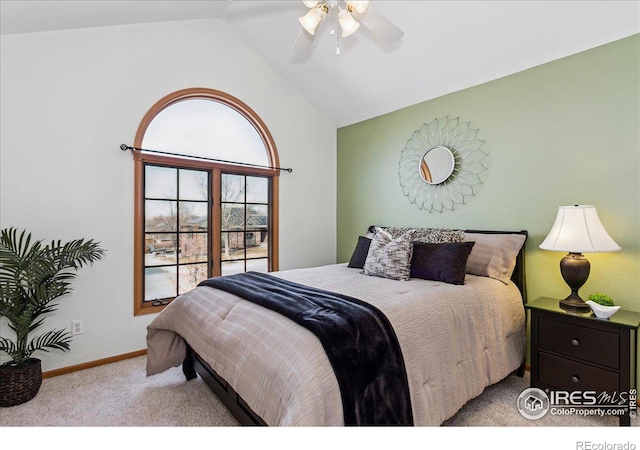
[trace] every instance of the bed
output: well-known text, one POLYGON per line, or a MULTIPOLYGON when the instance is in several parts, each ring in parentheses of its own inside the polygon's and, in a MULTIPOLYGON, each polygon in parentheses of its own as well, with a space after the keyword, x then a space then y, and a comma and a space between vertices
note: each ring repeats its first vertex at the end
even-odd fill
MULTIPOLYGON (((350 263, 281 271, 270 274, 276 278, 360 299, 383 312, 392 326, 404 358, 414 426, 438 426, 451 417, 469 400, 481 394, 486 387, 499 381, 514 372, 523 375, 526 343, 524 305, 526 298, 524 251, 525 232, 466 230, 464 240, 474 242, 462 285, 433 279, 413 278, 404 281, 368 275, 350 263), (481 264, 504 266, 501 274, 486 272, 486 267, 477 267, 479 257, 481 264), (476 269, 469 269, 473 259, 476 269)), ((339 384, 331 364, 316 335, 276 312, 253 303, 231 293, 205 286, 200 286, 177 298, 150 323, 147 334, 147 376, 182 365, 187 380, 200 375, 242 425, 296 426, 344 426, 345 422, 339 384)))

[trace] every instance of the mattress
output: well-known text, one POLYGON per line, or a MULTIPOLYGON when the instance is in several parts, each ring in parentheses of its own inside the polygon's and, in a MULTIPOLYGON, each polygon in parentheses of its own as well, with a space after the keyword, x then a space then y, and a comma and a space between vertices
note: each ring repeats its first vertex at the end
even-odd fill
MULTIPOLYGON (((313 268, 289 270, 271 273, 284 279, 357 298, 375 306, 387 316, 396 333, 405 360, 415 426, 437 426, 455 414, 466 402, 482 393, 484 388, 499 381, 518 368, 524 359, 526 345, 524 308, 519 290, 513 283, 505 284, 492 278, 467 275, 463 286, 419 279, 400 281, 368 276, 343 264, 335 264, 313 268)), ((344 426, 339 387, 330 363, 319 341, 314 334, 277 313, 223 291, 203 286, 179 296, 150 323, 147 329, 147 375, 152 375, 183 364, 187 342, 246 402, 269 426, 344 426)))

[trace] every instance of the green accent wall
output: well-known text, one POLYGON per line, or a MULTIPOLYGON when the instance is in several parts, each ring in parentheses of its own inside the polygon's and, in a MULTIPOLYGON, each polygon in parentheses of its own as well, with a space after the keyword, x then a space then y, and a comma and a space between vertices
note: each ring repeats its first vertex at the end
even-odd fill
POLYGON ((348 262, 358 238, 372 224, 420 227, 514 230, 528 230, 529 238, 526 244, 526 268, 529 300, 544 296, 563 298, 570 293, 559 272, 559 263, 564 253, 545 251, 538 248, 553 224, 559 205, 594 204, 604 227, 623 250, 616 253, 586 255, 591 263, 591 276, 580 292, 583 298, 594 292, 608 293, 623 308, 640 311, 640 34, 630 37, 477 86, 346 127, 338 129, 337 262, 348 262), (455 211, 431 213, 419 209, 405 197, 399 184, 398 165, 401 151, 413 132, 425 123, 444 116, 459 117, 480 130, 491 156, 489 174, 478 195, 455 211))

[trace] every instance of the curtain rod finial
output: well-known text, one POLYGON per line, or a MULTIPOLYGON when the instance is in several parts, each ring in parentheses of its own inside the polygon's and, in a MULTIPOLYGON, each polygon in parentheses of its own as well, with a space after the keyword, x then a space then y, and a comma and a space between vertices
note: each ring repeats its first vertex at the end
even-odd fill
POLYGON ((122 144, 120 147, 120 148, 122 151, 133 150, 133 148, 126 145, 127 144, 122 144))

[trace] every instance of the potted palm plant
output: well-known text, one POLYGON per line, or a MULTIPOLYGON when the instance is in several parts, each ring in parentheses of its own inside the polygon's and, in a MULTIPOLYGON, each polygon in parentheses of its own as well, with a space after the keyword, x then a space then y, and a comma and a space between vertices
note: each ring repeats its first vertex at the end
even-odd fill
MULTIPOLYGON (((41 360, 31 357, 35 351, 70 350, 71 334, 65 329, 54 329, 29 338, 44 323, 45 315, 56 311, 59 298, 71 291, 71 282, 77 275, 77 270, 87 264, 92 264, 103 257, 105 250, 99 247, 99 243, 92 240, 77 239, 63 244, 60 240, 45 245, 41 240, 32 242, 31 234, 14 228, 1 230, 0 239, 0 321, 7 321, 13 336, 0 336, 0 351, 8 354, 11 360, 0 365, 0 407, 12 406, 31 400, 37 393, 42 382, 41 360)), ((0 327, 3 332, 8 327, 0 327)))

